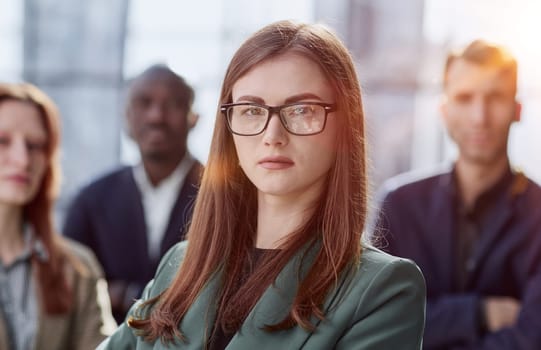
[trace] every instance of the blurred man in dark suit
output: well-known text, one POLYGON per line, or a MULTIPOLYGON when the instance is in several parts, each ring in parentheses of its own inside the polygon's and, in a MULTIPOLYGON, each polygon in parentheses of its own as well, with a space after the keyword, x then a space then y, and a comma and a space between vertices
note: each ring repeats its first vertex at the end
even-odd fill
POLYGON ((427 317, 424 341, 424 349, 526 350, 541 349, 541 187, 510 166, 507 150, 509 133, 512 124, 520 120, 521 106, 516 100, 517 80, 517 61, 503 48, 477 39, 460 52, 450 54, 445 67, 444 84, 444 98, 441 108, 443 119, 449 135, 458 147, 458 156, 453 165, 428 176, 415 178, 408 174, 389 180, 384 186, 381 207, 376 226, 376 234, 383 234, 382 247, 392 254, 412 259, 421 267, 427 283, 427 317))
POLYGON ((132 81, 128 94, 126 117, 129 134, 137 144, 141 155, 141 163, 135 166, 124 166, 86 186, 76 197, 68 212, 64 227, 65 235, 79 241, 93 249, 104 269, 108 282, 114 315, 119 323, 123 320, 128 308, 139 295, 146 283, 152 278, 160 258, 175 243, 183 239, 191 215, 192 207, 198 188, 202 165, 191 156, 187 149, 187 135, 198 119, 192 110, 194 91, 182 78, 163 65, 155 65, 146 70, 132 81))

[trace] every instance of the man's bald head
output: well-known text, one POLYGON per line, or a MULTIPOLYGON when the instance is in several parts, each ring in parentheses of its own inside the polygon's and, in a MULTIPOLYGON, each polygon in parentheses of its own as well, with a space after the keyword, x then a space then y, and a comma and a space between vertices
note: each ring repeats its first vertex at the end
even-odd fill
POLYGON ((181 104, 186 112, 189 112, 194 101, 194 90, 184 79, 173 71, 167 66, 163 64, 156 64, 149 67, 132 79, 129 90, 129 96, 131 97, 135 88, 150 81, 161 81, 167 84, 174 91, 179 103, 181 104))
POLYGON ((194 98, 194 91, 183 78, 178 75, 165 65, 153 65, 132 80, 129 88, 126 113, 129 133, 139 147, 143 162, 165 163, 174 164, 178 163, 185 155, 188 132, 195 124, 196 119, 191 111, 194 98))

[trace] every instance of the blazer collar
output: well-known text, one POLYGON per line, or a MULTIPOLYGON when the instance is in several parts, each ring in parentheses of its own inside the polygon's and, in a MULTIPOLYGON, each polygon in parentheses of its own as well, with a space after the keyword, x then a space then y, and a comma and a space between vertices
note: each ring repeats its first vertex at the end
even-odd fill
MULTIPOLYGON (((240 330, 234 336, 226 349, 252 349, 256 344, 260 350, 262 344, 273 344, 273 348, 300 348, 310 334, 299 326, 293 329, 294 335, 285 339, 281 338, 276 332, 267 332, 263 330, 264 326, 277 323, 286 317, 292 304, 298 288, 299 281, 305 277, 311 266, 319 249, 319 243, 302 249, 289 261, 278 275, 274 283, 268 287, 247 317, 240 330), (279 345, 281 339, 288 342, 283 346, 279 345)), ((202 349, 214 326, 216 315, 216 295, 221 274, 217 272, 200 294, 181 322, 181 328, 184 334, 189 334, 187 349, 202 349)))

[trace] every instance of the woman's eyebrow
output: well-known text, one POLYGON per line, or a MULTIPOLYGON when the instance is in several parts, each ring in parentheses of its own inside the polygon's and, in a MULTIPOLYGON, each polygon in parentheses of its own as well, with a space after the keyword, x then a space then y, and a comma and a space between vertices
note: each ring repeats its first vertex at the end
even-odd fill
MULTIPOLYGON (((303 93, 295 95, 289 97, 285 99, 285 104, 293 103, 306 100, 314 100, 323 101, 323 99, 317 95, 313 93, 303 93)), ((260 104, 265 104, 265 100, 260 97, 251 95, 243 95, 236 99, 236 102, 240 101, 244 101, 257 103, 260 104)))
POLYGON ((235 102, 244 101, 248 102, 252 102, 260 104, 265 104, 265 100, 260 97, 255 96, 251 95, 246 95, 238 97, 235 102))
POLYGON ((291 103, 297 102, 305 100, 317 100, 322 101, 322 98, 317 95, 313 93, 302 93, 287 98, 285 101, 286 104, 291 103))

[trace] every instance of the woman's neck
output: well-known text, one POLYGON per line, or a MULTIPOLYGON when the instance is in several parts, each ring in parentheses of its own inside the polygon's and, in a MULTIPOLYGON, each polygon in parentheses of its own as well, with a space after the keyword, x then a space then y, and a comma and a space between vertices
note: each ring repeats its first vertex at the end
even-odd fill
POLYGON ((0 259, 4 265, 8 265, 18 256, 19 256, 24 249, 24 243, 22 219, 22 208, 18 207, 4 205, 0 204, 0 259))
POLYGON ((301 227, 309 218, 315 209, 314 204, 318 196, 305 194, 298 198, 293 199, 276 196, 261 194, 258 195, 258 211, 257 226, 256 247, 266 249, 276 249, 288 235, 301 227))

